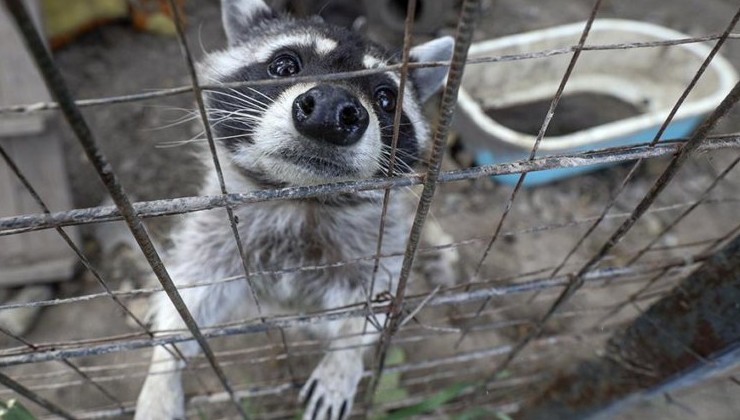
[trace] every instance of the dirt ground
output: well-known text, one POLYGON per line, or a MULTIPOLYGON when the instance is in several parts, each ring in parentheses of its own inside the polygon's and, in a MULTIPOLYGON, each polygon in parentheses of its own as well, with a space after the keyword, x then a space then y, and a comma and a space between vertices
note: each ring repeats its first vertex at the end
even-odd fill
MULTIPOLYGON (((128 192, 139 201, 196 195, 201 172, 190 147, 172 147, 171 142, 190 139, 199 131, 193 124, 169 125, 193 106, 192 95, 182 95, 149 102, 85 108, 84 114, 128 192)), ((560 224, 596 216, 630 169, 630 165, 621 165, 520 192, 499 240, 483 268, 481 278, 502 278, 555 266, 586 229, 586 224, 541 230, 534 227, 560 224)), ((111 96, 190 84, 176 39, 135 32, 123 23, 97 29, 54 54, 74 95, 79 98, 111 96)), ((581 334, 581 338, 570 344, 524 354, 537 362, 517 364, 508 374, 516 376, 551 373, 578 358, 597 355, 604 336, 585 331, 600 316, 587 312, 619 300, 639 287, 636 283, 584 290, 566 310, 578 314, 571 318, 558 318, 545 331, 550 336, 581 334)), ((490 237, 513 187, 484 180, 441 185, 435 200, 433 216, 456 241, 490 237)), ((648 0, 640 2, 606 1, 598 16, 645 20, 693 35, 721 33, 738 5, 729 0, 648 0)), ((54 343, 127 334, 136 331, 108 299, 98 299, 44 309, 37 325, 25 338, 32 343, 54 343)), ((475 38, 485 39, 587 19, 592 0, 494 0, 485 10, 475 38)), ((618 418, 703 419, 735 419, 740 411, 740 387, 728 380, 719 380, 641 404, 618 418)), ((229 376, 244 387, 279 384, 306 373, 304 360, 317 360, 315 355, 299 356, 289 364, 274 358, 270 345, 279 345, 280 339, 262 336, 216 340, 227 362, 239 363, 239 349, 267 345, 250 356, 267 358, 263 364, 229 369, 229 376)), ((454 349, 458 334, 426 334, 424 340, 398 340, 405 363, 421 362, 512 343, 528 330, 525 324, 473 333, 454 349)), ((98 376, 109 378, 100 383, 123 402, 133 401, 141 384, 149 349, 74 360, 98 376), (96 366, 135 363, 130 370, 97 373, 96 366)), ((738 152, 704 153, 692 158, 656 203, 656 207, 692 202, 736 156, 738 152)), ((657 244, 666 247, 720 237, 740 222, 736 202, 703 205, 657 244)), ((115 289, 143 286, 142 277, 120 249, 108 249, 100 240, 110 242, 112 229, 84 226, 84 247, 115 289)), ((105 198, 104 189, 66 126, 57 120, 59 135, 65 139, 66 160, 76 208, 98 206, 105 198)), ((190 2, 188 9, 188 36, 198 55, 223 45, 218 2, 190 2)), ((536 319, 553 299, 554 290, 529 303, 529 295, 496 299, 476 325, 536 319)), ((647 214, 610 256, 607 264, 618 265, 680 213, 680 209, 647 214)), ((412 396, 430 395, 454 382, 476 378, 499 359, 485 358, 459 366, 461 376, 425 382, 412 380, 436 368, 404 374, 401 379, 409 383, 402 391, 412 396)), ((86 410, 112 406, 90 385, 53 387, 42 394, 72 410, 86 410)), ((647 162, 619 200, 614 213, 630 212, 666 166, 666 158, 647 162)), ((475 310, 478 304, 425 311, 420 317, 430 325, 449 327, 459 325, 461 315, 475 310)), ((614 217, 604 222, 571 259, 580 263, 593 254, 623 219, 614 217)), ((92 276, 80 270, 77 277, 58 285, 59 298, 100 292, 92 276)), ((255 401, 254 413, 262 417, 277 406, 290 411, 297 392, 291 389, 278 396, 255 401)), ((740 170, 735 170, 710 195, 717 199, 740 198, 740 170)), ((482 253, 481 241, 460 248, 462 270, 469 277, 482 253)), ((540 378, 495 396, 494 406, 518 402, 531 386, 541 385, 540 378)), ((9 368, 13 376, 25 375, 33 385, 33 374, 64 368, 56 362, 9 368)), ((162 243, 177 218, 158 218, 146 224, 162 243)), ((736 109, 716 130, 717 134, 740 132, 740 109, 736 109)), ((740 42, 730 39, 721 53, 740 69, 740 42)), ((646 260, 689 255, 700 248, 682 247, 651 254, 646 260)), ((193 417, 217 418, 234 414, 227 410, 205 411, 193 410, 193 417)), ((203 381, 208 389, 219 392, 217 384, 207 374, 203 381)), ((438 410, 433 416, 445 418, 462 409, 438 410)), ((610 321, 616 324, 636 314, 628 310, 610 321)), ((190 378, 187 389, 202 394, 199 382, 190 378)), ((127 302, 139 313, 143 312, 141 299, 127 302)), ((290 343, 299 347, 300 337, 289 336, 290 343)), ((454 169, 458 164, 448 159, 444 167, 454 169)), ((5 340, 3 347, 16 346, 5 340)))

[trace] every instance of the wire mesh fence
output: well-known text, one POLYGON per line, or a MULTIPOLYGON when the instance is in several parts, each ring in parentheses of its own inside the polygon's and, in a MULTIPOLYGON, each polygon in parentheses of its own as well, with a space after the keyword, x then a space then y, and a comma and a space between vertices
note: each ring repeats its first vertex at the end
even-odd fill
MULTIPOLYGON (((626 408, 619 403, 664 394, 668 405, 691 414, 700 410, 672 397, 674 388, 714 380, 718 387, 737 386, 738 364, 737 299, 740 294, 740 264, 737 260, 740 138, 723 118, 732 113, 740 94, 736 85, 688 138, 666 139, 663 134, 713 60, 740 36, 733 32, 740 15, 735 4, 724 25, 690 38, 605 44, 589 43, 593 22, 611 5, 596 1, 580 9, 586 21, 577 44, 568 47, 495 56, 467 58, 481 12, 481 1, 467 0, 460 3, 453 59, 448 63, 409 63, 414 19, 407 17, 401 64, 379 69, 292 78, 288 82, 337 80, 396 70, 404 81, 411 67, 450 65, 447 83, 434 115, 435 126, 430 157, 423 172, 346 182, 245 192, 227 191, 203 102, 203 92, 226 87, 201 84, 195 71, 192 44, 176 13, 178 45, 189 84, 154 91, 76 100, 29 18, 21 0, 5 0, 56 101, 0 107, 0 115, 60 111, 115 204, 51 212, 24 174, 24 170, 0 145, 0 156, 37 203, 41 213, 0 218, 0 237, 56 229, 98 287, 86 287, 57 299, 0 305, 0 311, 42 307, 70 320, 56 334, 22 337, 7 331, 0 359, 1 399, 20 396, 33 402, 40 415, 73 418, 125 417, 133 413, 136 394, 146 375, 151 347, 196 341, 204 354, 186 358, 187 415, 196 418, 294 418, 299 409, 295 399, 310 372, 303 367, 329 350, 316 340, 293 332, 299 327, 354 317, 372 319, 372 313, 389 315, 373 343, 354 412, 356 416, 508 417, 573 418, 626 408), (263 271, 253 269, 240 248, 244 274, 220 279, 196 279, 183 289, 372 262, 403 257, 403 271, 388 294, 370 294, 366 302, 318 312, 249 318, 227 324, 203 326, 195 322, 169 275, 145 223, 213 209, 226 209, 224 220, 240 247, 242 243, 233 209, 273 200, 296 200, 385 189, 385 197, 416 186, 416 212, 404 253, 389 255, 380 251, 357 259, 263 271), (639 144, 545 156, 538 153, 580 58, 595 51, 617 52, 645 48, 669 48, 707 42, 712 48, 700 67, 684 69, 690 75, 657 134, 639 144), (185 94, 195 95, 196 117, 206 121, 204 132, 194 137, 208 145, 222 194, 137 201, 124 191, 119 173, 104 154, 103 140, 87 122, 101 109, 185 94), (450 169, 447 144, 465 67, 567 56, 567 66, 546 111, 527 160, 450 169), (89 251, 66 236, 65 226, 90 226, 125 221, 158 283, 111 284, 104 262, 90 258, 89 251), (186 330, 153 331, 133 307, 139 299, 164 291, 187 324, 186 330), (458 281, 426 290, 410 277, 423 277, 425 257, 457 255, 458 281), (622 165, 544 188, 524 188, 528 174, 549 169, 585 167, 598 164, 622 165), (83 319, 114 311, 122 313, 113 324, 85 331, 83 319), (440 243, 421 244, 422 229, 432 222, 447 232, 440 243), (489 176, 518 175, 514 188, 489 185, 489 176)), ((254 88, 287 81, 274 79, 240 82, 234 86, 254 88)), ((417 1, 403 2, 413 18, 417 1)), ((738 408, 726 400, 726 413, 738 408)), ((496 8, 488 5, 494 24, 496 8)))

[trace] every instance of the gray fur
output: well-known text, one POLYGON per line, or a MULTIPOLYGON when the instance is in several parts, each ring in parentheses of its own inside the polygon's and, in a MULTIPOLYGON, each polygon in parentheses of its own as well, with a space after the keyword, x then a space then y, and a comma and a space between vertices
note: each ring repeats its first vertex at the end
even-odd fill
MULTIPOLYGON (((454 38, 446 36, 431 41, 425 44, 412 48, 410 55, 414 61, 420 62, 451 61, 454 44, 454 38)), ((415 69, 410 73, 415 83, 420 101, 423 102, 435 93, 446 77, 448 69, 447 67, 431 67, 415 69)))
MULTIPOLYGON (((321 165, 309 168, 280 159, 280 153, 288 150, 309 163, 322 153, 341 162, 362 178, 385 170, 385 147, 381 138, 380 118, 373 112, 372 95, 348 81, 348 85, 371 114, 371 125, 356 146, 328 148, 298 136, 287 113, 294 98, 314 85, 301 83, 273 92, 273 97, 253 90, 231 90, 221 94, 210 94, 209 116, 216 133, 223 137, 218 145, 227 190, 243 192, 265 188, 339 181, 346 178, 321 173, 321 165), (243 128, 229 144, 220 132, 243 128)), ((373 191, 307 200, 258 203, 233 209, 251 273, 335 263, 375 255, 383 192, 373 191)), ((182 297, 201 328, 249 318, 323 310, 365 301, 373 270, 373 260, 337 267, 251 277, 263 313, 257 314, 252 291, 243 279, 181 290, 182 297)), ((263 2, 255 0, 222 0, 224 22, 231 48, 209 55, 201 66, 201 75, 210 82, 225 82, 244 66, 259 65, 284 43, 313 49, 313 54, 325 55, 342 46, 342 39, 332 39, 334 32, 318 30, 316 20, 308 23, 275 19, 263 2)), ((326 353, 299 395, 306 405, 305 417, 338 419, 343 405, 348 417, 363 368, 361 344, 370 344, 378 338, 374 330, 362 335, 364 319, 352 319, 313 326, 313 331, 336 347, 350 348, 326 353)), ((180 286, 241 276, 245 274, 225 210, 211 210, 188 215, 173 235, 174 246, 165 259, 174 282, 180 286)), ((184 418, 184 398, 179 370, 184 366, 162 347, 154 349, 150 371, 137 402, 136 420, 184 418)), ((410 225, 406 196, 393 191, 388 211, 382 253, 402 253, 410 225)), ((414 129, 409 150, 424 149, 428 132, 414 89, 428 96, 443 80, 436 74, 419 79, 436 84, 432 86, 409 86, 410 93, 404 99, 404 112, 414 129)), ((182 320, 164 295, 153 297, 152 318, 155 330, 184 329, 182 320)), ((391 283, 399 277, 402 257, 382 258, 373 295, 392 290, 391 283)), ((217 196, 221 191, 214 173, 209 173, 200 194, 217 196)), ((364 57, 375 66, 386 57, 370 43, 364 57)), ((177 347, 188 358, 200 351, 192 341, 177 347)), ((211 158, 204 152, 204 163, 211 158)))

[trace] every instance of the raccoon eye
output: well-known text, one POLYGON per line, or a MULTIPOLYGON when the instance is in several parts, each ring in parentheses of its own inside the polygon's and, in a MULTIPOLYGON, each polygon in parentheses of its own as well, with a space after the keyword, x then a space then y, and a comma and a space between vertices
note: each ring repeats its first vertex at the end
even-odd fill
POLYGON ((376 91, 375 96, 375 100, 377 105, 384 111, 389 113, 395 111, 396 107, 396 93, 388 88, 381 88, 376 91))
POLYGON ((301 71, 301 65, 300 61, 296 55, 291 53, 282 53, 274 57, 268 66, 268 74, 273 77, 289 77, 295 75, 301 71))

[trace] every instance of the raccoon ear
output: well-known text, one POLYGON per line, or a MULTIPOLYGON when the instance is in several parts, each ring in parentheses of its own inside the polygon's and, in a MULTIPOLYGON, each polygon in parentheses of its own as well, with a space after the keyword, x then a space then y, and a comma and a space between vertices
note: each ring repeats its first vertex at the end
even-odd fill
MULTIPOLYGON (((448 71, 448 67, 436 67, 418 68, 411 71, 411 76, 416 90, 421 101, 424 102, 438 90, 442 86, 448 71)), ((444 61, 449 61, 452 57, 454 45, 454 39, 448 35, 425 43, 412 48, 410 52, 411 60, 415 62, 444 61)))
POLYGON ((244 35, 247 31, 247 29, 262 20, 276 17, 275 12, 261 0, 221 0, 222 21, 229 45, 234 45, 244 41, 244 35))

